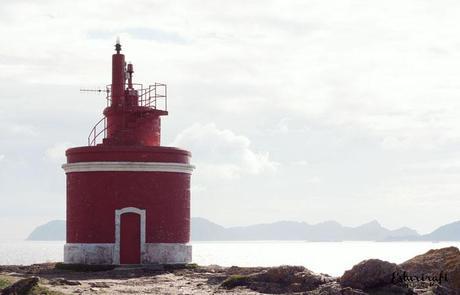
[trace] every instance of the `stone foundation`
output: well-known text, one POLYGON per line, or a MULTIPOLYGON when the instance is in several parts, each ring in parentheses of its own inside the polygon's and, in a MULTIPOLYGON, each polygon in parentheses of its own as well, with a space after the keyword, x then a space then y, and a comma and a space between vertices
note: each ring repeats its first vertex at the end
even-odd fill
POLYGON ((64 245, 64 263, 75 264, 113 264, 114 248, 114 244, 106 243, 108 244, 70 244, 68 243, 64 245))
MULTIPOLYGON (((72 243, 68 243, 64 245, 64 263, 73 264, 118 264, 115 262, 119 261, 119 257, 115 257, 116 253, 115 243, 98 244, 72 243)), ((181 264, 190 263, 192 260, 192 247, 190 244, 172 243, 146 243, 143 251, 141 254, 141 258, 142 264, 181 264)))
POLYGON ((147 243, 145 248, 145 252, 142 259, 143 264, 151 264, 155 263, 168 264, 177 264, 190 263, 192 260, 192 246, 188 244, 172 243, 147 243))

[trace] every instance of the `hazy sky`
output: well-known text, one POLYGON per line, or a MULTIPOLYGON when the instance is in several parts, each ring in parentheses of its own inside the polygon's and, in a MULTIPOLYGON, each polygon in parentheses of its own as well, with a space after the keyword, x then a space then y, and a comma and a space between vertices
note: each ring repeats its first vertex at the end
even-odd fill
POLYGON ((353 226, 376 219, 390 230, 406 224, 424 234, 443 224, 460 219, 460 38, 460 1, 396 0, 224 1, 64 1, 60 0, 26 1, 1 1, 0 15, 0 239, 23 238, 35 226, 53 219, 65 219, 65 175, 60 166, 65 161, 64 150, 70 146, 85 145, 90 128, 103 116, 104 95, 78 92, 80 88, 102 87, 110 82, 110 62, 116 35, 120 36, 126 58, 135 65, 135 81, 143 83, 164 82, 168 84, 168 108, 171 114, 163 120, 162 143, 191 149, 196 167, 192 183, 192 216, 201 216, 226 226, 286 220, 314 223, 330 220, 353 226))

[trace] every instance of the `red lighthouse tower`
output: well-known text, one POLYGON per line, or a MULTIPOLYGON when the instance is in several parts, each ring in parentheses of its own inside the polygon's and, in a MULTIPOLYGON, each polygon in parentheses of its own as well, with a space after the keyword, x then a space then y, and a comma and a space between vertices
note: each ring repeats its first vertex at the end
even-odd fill
POLYGON ((104 110, 104 116, 92 130, 88 139, 88 146, 71 148, 66 151, 67 163, 63 165, 67 178, 67 239, 64 248, 64 263, 100 264, 141 264, 164 263, 186 263, 191 261, 190 228, 190 180, 193 167, 190 163, 191 154, 187 151, 171 147, 160 146, 161 116, 167 115, 166 85, 157 83, 145 87, 132 81, 134 69, 132 64, 126 64, 124 55, 120 53, 121 45, 117 40, 116 53, 112 55, 112 84, 107 86, 107 106, 104 110))

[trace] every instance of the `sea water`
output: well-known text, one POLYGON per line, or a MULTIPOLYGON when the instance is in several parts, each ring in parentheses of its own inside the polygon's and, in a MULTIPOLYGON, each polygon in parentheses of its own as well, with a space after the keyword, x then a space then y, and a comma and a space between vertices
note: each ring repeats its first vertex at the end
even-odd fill
MULTIPOLYGON (((266 266, 289 265, 301 265, 313 271, 338 276, 342 275, 344 271, 363 260, 371 258, 376 258, 396 263, 400 263, 429 250, 451 246, 460 247, 460 242, 358 242, 354 241, 336 242, 273 241, 266 241, 222 242, 193 242, 193 262, 202 265, 209 265, 214 264, 224 266, 266 266)), ((63 241, 44 242, 34 241, 12 241, 10 242, 0 242, 0 265, 13 264, 21 264, 25 265, 37 263, 63 261, 63 241)))

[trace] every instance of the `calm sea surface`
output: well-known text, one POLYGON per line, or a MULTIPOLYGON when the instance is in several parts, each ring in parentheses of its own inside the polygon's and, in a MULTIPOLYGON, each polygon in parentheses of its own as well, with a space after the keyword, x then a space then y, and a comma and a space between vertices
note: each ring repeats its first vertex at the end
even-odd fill
MULTIPOLYGON (((441 242, 437 243, 427 242, 310 242, 260 241, 256 242, 193 242, 193 262, 203 265, 215 264, 225 266, 273 266, 286 264, 293 265, 302 265, 313 271, 338 276, 358 262, 370 258, 377 258, 392 262, 399 263, 432 249, 450 246, 460 247, 460 242, 441 242)), ((0 265, 11 264, 27 264, 56 261, 62 261, 64 242, 14 241, 16 242, 0 242, 0 265)))

